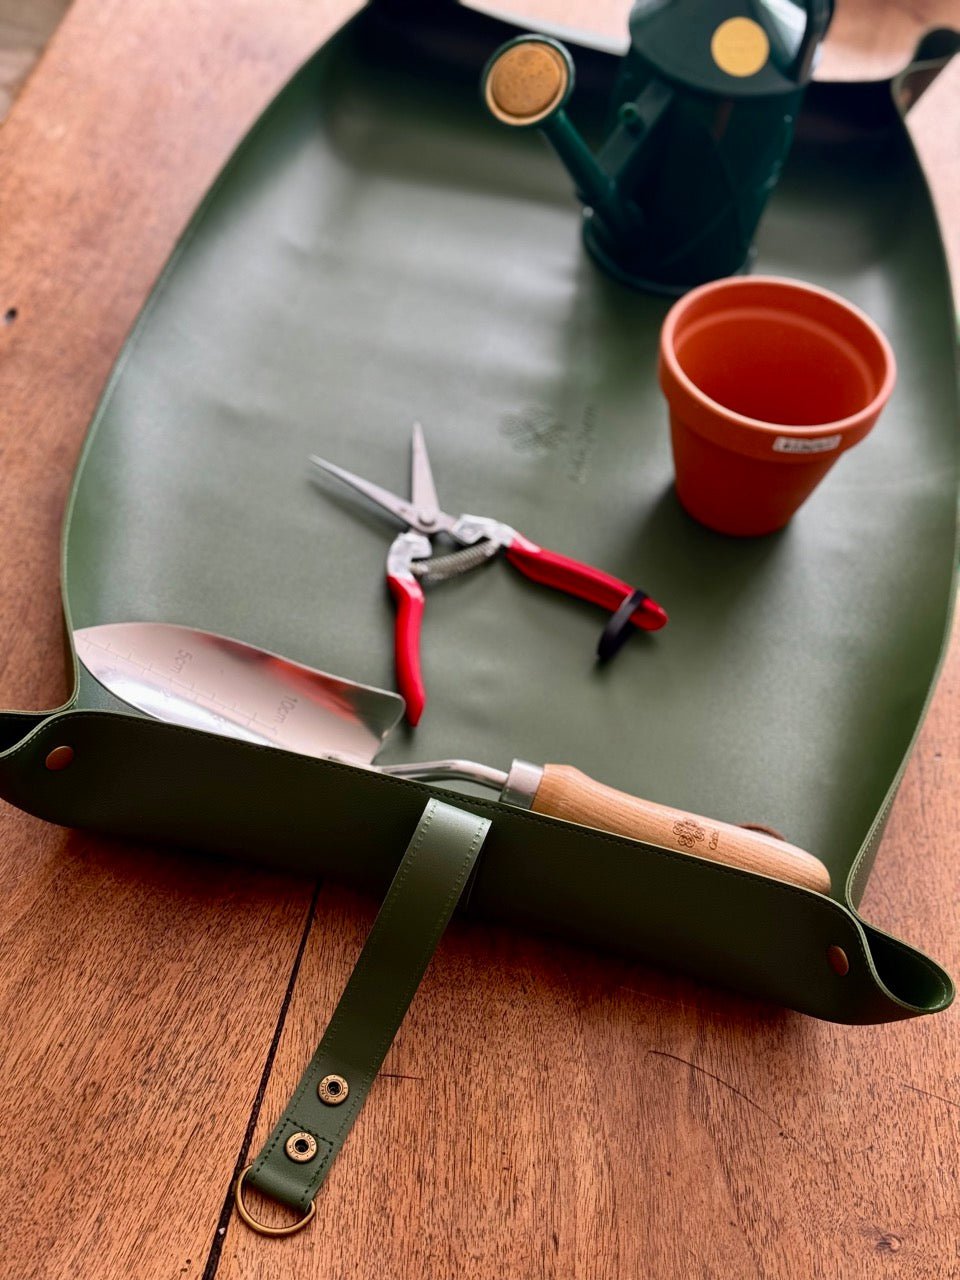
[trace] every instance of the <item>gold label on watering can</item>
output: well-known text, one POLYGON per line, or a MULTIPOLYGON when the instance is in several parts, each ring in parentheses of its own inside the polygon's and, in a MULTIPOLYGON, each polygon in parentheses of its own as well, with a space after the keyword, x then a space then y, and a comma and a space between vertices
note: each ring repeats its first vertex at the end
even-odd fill
POLYGON ((757 22, 745 17, 734 17, 723 22, 716 28, 711 39, 711 54, 716 65, 729 75, 742 78, 754 75, 766 64, 769 54, 769 41, 765 31, 757 22))

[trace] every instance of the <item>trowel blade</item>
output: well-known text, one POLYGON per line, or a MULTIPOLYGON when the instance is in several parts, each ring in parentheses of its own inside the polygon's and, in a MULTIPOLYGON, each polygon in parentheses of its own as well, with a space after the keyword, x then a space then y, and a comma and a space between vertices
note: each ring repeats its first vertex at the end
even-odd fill
POLYGON ((404 701, 398 694, 331 675, 237 640, 185 626, 154 622, 107 623, 74 631, 74 642, 78 656, 89 673, 120 700, 160 720, 317 757, 335 756, 357 764, 370 765, 388 734, 404 715, 404 701))

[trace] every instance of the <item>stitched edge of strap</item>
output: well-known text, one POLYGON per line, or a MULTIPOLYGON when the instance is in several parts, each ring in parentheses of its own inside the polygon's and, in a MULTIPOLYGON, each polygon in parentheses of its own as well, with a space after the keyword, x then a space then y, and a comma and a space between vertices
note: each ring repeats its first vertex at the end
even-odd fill
POLYGON ((328 1026, 282 1115, 252 1165, 247 1180, 265 1194, 298 1209, 305 1210, 328 1174, 332 1161, 356 1119, 454 909, 465 888, 491 821, 432 798, 427 804, 328 1026), (380 1026, 369 1030, 374 1044, 349 1074, 350 1094, 341 1107, 320 1110, 321 1122, 295 1118, 297 1108, 311 1110, 309 1093, 339 1059, 338 1046, 345 1020, 364 1016, 361 1006, 365 985, 377 977, 378 968, 397 989, 388 1014, 379 1016, 380 1026), (403 914, 410 877, 421 856, 427 836, 437 819, 448 819, 443 838, 448 847, 438 864, 444 875, 437 888, 443 898, 433 905, 430 925, 416 938, 404 972, 397 981, 393 939, 408 926, 403 914), (278 1170, 279 1178, 270 1176, 279 1143, 300 1129, 313 1134, 319 1147, 316 1159, 302 1165, 283 1163, 278 1170), (317 1132, 328 1115, 332 1126, 324 1132, 317 1132))

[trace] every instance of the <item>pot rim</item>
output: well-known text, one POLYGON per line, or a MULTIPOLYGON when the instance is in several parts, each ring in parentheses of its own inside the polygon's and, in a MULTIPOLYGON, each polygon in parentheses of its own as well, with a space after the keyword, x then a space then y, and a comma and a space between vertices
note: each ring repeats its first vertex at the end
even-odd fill
MULTIPOLYGON (((737 433, 747 433, 755 437, 786 436, 805 440, 835 434, 843 436, 843 448, 853 444, 865 434, 888 400, 896 381, 896 360, 889 342, 877 325, 858 307, 830 290, 799 280, 769 275, 730 277, 706 283, 688 292, 672 306, 663 323, 660 338, 661 384, 668 401, 674 407, 668 379, 703 413, 714 419, 714 432, 721 426, 719 420, 737 433), (848 417, 812 424, 776 423, 747 416, 727 407, 701 390, 683 370, 675 352, 676 331, 691 307, 704 297, 713 294, 733 302, 737 293, 748 292, 759 285, 772 287, 785 295, 813 297, 845 313, 878 348, 884 371, 880 386, 867 405, 848 417), (856 439, 847 438, 858 432, 856 439)), ((778 308, 774 303, 769 308, 803 320, 789 305, 778 308)), ((719 308, 714 314, 719 321, 725 308, 719 308)), ((691 429, 697 429, 694 423, 687 421, 691 429)))

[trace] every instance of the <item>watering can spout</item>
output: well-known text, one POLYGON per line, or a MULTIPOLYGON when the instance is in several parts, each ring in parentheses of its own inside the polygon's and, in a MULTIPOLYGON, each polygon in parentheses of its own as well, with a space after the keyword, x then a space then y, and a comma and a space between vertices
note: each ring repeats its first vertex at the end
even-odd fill
POLYGON ((573 179, 579 199, 605 220, 619 227, 624 221, 622 205, 615 178, 601 164, 564 110, 574 86, 574 65, 569 52, 558 40, 530 34, 518 37, 501 46, 490 58, 482 74, 481 85, 484 102, 491 114, 502 124, 521 129, 536 128, 543 132, 573 179))

